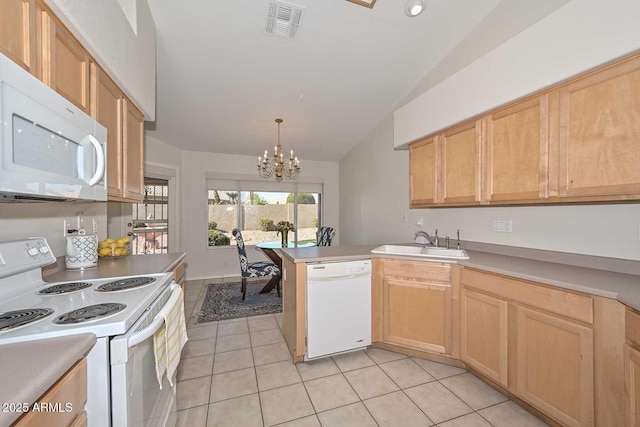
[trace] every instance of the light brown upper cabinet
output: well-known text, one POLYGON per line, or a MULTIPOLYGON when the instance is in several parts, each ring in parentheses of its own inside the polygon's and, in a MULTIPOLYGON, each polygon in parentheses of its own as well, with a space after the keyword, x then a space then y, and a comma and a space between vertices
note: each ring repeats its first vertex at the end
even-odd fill
POLYGON ((107 128, 107 155, 108 163, 107 167, 108 197, 122 197, 124 192, 123 175, 123 111, 124 95, 102 69, 95 64, 92 64, 92 112, 92 116, 100 123, 107 128))
POLYGON ((124 104, 123 155, 122 159, 124 172, 123 176, 124 192, 122 197, 128 201, 142 201, 144 198, 144 175, 143 171, 144 157, 144 135, 143 114, 127 99, 124 104))
POLYGON ((108 168, 107 176, 108 182, 108 197, 109 201, 134 202, 142 201, 144 197, 143 158, 144 141, 143 136, 143 116, 124 95, 115 84, 101 68, 92 63, 92 115, 100 123, 107 128, 108 168))
POLYGON ((484 199, 490 202, 519 202, 528 200, 545 199, 548 195, 548 152, 549 96, 545 94, 497 111, 486 117, 486 156, 484 199))
POLYGON ((411 206, 418 206, 428 204, 434 204, 438 200, 437 189, 437 182, 439 181, 437 169, 438 164, 436 155, 438 145, 437 143, 438 137, 433 137, 415 143, 410 146, 410 162, 409 166, 410 188, 410 202, 411 206))
POLYGON ((451 204, 458 205, 479 204, 481 195, 480 191, 481 185, 481 162, 482 120, 475 121, 460 125, 446 131, 441 135, 442 200, 445 205, 451 204))
POLYGON ((36 56, 35 17, 35 0, 4 0, 0 2, 0 52, 4 54, 30 72, 35 73, 36 56))
POLYGON ((468 121, 410 144, 411 207, 524 204, 640 200, 640 120, 640 54, 635 54, 468 121), (435 145, 435 167, 419 168, 414 164, 425 163, 425 145, 428 140, 435 145), (435 198, 430 197, 428 185, 435 173, 435 198))
POLYGON ((633 199, 640 196, 640 104, 640 57, 634 57, 573 81, 561 87, 552 94, 558 116, 558 126, 555 130, 558 144, 558 196, 563 197, 583 197, 625 195, 633 195, 633 199))
POLYGON ((41 1, 37 2, 37 26, 39 31, 38 42, 38 77, 46 84, 58 92, 85 112, 90 113, 90 69, 91 59, 88 53, 66 28, 62 25, 48 8, 41 1))

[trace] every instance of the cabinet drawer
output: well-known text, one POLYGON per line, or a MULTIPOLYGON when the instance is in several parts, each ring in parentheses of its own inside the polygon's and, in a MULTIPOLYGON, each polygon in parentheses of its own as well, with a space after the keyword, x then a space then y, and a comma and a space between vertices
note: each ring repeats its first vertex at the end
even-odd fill
POLYGON ((640 314, 627 307, 625 317, 625 325, 626 339, 632 343, 636 347, 640 348, 640 314))
POLYGON ((437 282, 450 283, 451 266, 447 265, 425 262, 394 260, 384 260, 383 265, 383 271, 385 276, 391 276, 424 280, 432 282, 437 282))
POLYGON ((517 302, 551 312, 587 323, 593 324, 593 302, 590 296, 549 288, 545 286, 468 269, 464 268, 461 274, 461 282, 464 287, 477 289, 517 302))
POLYGON ((76 416, 84 411, 84 405, 86 401, 87 389, 87 376, 86 359, 84 358, 78 362, 40 398, 35 402, 39 405, 49 404, 49 411, 51 405, 58 405, 59 411, 49 412, 30 412, 21 417, 14 425, 16 427, 36 427, 40 426, 55 427, 65 427, 70 425, 75 420, 76 416), (67 410, 71 410, 68 412, 63 412, 67 410))

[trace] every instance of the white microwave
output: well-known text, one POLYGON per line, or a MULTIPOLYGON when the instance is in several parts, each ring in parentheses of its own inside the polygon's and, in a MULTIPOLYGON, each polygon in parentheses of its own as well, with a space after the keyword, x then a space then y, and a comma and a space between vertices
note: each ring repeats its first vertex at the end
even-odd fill
POLYGON ((106 149, 107 139, 107 130, 87 114, 4 55, 0 54, 0 116, 2 127, 0 134, 0 201, 37 201, 84 200, 107 201, 106 149))

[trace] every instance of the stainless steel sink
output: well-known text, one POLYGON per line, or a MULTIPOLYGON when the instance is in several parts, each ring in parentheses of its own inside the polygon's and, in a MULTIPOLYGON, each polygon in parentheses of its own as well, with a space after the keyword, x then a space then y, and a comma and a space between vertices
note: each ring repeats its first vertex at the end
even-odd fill
POLYGON ((392 245, 382 245, 371 250, 372 253, 415 257, 422 258, 432 258, 444 262, 455 262, 459 260, 464 260, 469 259, 469 257, 465 250, 457 249, 449 249, 438 247, 431 247, 392 245))

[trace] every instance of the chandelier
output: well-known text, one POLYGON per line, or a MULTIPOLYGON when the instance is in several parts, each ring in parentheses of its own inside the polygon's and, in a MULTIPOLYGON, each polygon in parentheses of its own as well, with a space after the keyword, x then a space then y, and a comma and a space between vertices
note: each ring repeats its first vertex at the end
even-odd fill
POLYGON ((258 156, 258 172, 261 177, 267 179, 275 174, 276 181, 282 181, 283 177, 290 179, 297 179, 301 170, 299 161, 296 155, 294 158, 294 151, 291 149, 289 158, 285 160, 284 159, 280 142, 280 124, 284 121, 278 117, 275 121, 278 127, 278 135, 277 144, 274 148, 274 154, 272 158, 268 158, 267 150, 266 149, 263 156, 258 156))

